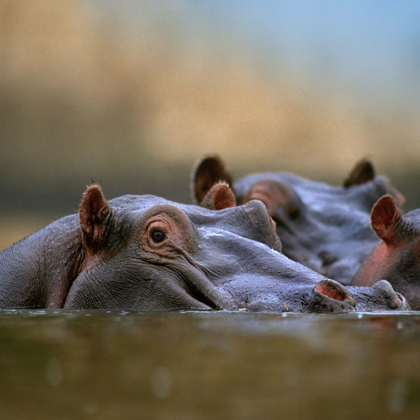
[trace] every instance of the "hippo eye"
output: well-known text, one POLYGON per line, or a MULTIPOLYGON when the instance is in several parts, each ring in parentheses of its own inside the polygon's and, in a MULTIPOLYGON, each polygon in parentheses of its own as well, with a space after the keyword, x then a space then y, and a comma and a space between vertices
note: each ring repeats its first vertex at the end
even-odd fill
POLYGON ((164 241, 166 237, 165 233, 159 230, 154 230, 151 234, 151 238, 154 243, 160 243, 164 241))

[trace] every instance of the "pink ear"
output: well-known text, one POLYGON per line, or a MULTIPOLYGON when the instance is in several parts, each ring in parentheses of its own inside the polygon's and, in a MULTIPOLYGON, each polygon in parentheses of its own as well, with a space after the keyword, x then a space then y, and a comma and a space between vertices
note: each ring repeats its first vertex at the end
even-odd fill
POLYGON ((401 219, 401 214, 393 198, 389 195, 382 196, 374 206, 371 213, 371 224, 372 228, 383 241, 388 244, 392 243, 395 239, 397 235, 395 228, 395 224, 401 219))
POLYGON ((214 185, 209 191, 202 201, 201 206, 213 210, 221 210, 227 208, 236 206, 236 200, 232 191, 229 186, 225 183, 219 183, 214 185))
POLYGON ((84 193, 79 210, 79 219, 83 242, 87 247, 96 250, 98 250, 105 240, 106 236, 107 228, 109 224, 109 219, 111 215, 111 208, 102 193, 102 191, 99 185, 90 185, 84 193))

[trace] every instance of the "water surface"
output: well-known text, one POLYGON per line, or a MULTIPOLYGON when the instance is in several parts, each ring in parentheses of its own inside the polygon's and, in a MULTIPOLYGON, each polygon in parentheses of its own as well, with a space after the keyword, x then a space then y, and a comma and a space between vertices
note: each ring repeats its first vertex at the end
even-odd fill
POLYGON ((420 313, 326 315, 173 312, 149 313, 110 311, 54 311, 0 310, 0 395, 1 419, 294 419, 298 418, 353 419, 420 419, 420 313))

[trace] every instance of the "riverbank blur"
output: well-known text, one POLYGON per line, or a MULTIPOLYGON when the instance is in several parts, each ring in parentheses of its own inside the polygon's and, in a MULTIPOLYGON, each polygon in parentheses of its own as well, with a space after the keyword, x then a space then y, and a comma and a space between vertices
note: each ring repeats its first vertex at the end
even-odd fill
MULTIPOLYGON (((339 185, 357 160, 367 156, 375 162, 378 174, 387 174, 408 199, 407 208, 420 207, 417 187, 420 176, 420 120, 418 80, 403 66, 392 84, 381 78, 391 66, 372 53, 368 44, 359 45, 350 34, 363 31, 363 20, 356 25, 359 14, 372 12, 359 5, 349 12, 347 33, 335 28, 320 49, 312 49, 317 64, 299 68, 290 64, 299 58, 298 44, 287 44, 287 39, 300 39, 309 45, 322 29, 341 16, 338 6, 323 6, 317 15, 310 13, 309 2, 298 2, 298 6, 287 6, 283 3, 262 2, 253 15, 252 1, 235 9, 221 2, 160 1, 123 2, 64 0, 5 0, 0 5, 0 224, 3 247, 48 222, 76 211, 85 187, 93 180, 101 183, 108 199, 121 195, 150 193, 189 203, 189 172, 196 159, 206 153, 220 153, 236 177, 255 171, 291 171, 303 176, 339 185), (356 68, 341 69, 334 41, 342 37, 349 49, 360 48, 359 59, 378 65, 375 79, 366 69, 366 77, 349 83, 356 68), (266 32, 253 36, 256 28, 269 27, 269 16, 278 18, 273 27, 285 28, 283 34, 266 32), (386 95, 374 90, 374 84, 389 88, 386 95), (410 87, 405 89, 396 82, 403 78, 410 87), (305 33, 307 27, 316 29, 313 35, 305 33), (327 61, 321 52, 329 51, 327 61)), ((377 13, 385 20, 376 29, 377 38, 389 36, 386 29, 404 33, 406 15, 377 6, 377 13)), ((408 59, 399 63, 417 63, 420 50, 415 33, 412 38, 402 39, 408 59)))

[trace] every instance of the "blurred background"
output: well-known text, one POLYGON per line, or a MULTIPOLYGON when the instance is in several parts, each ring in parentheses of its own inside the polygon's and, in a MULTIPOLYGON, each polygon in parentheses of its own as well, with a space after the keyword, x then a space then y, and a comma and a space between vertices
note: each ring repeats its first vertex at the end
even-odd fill
POLYGON ((358 159, 365 157, 373 159, 378 173, 387 175, 407 198, 407 209, 420 207, 420 195, 417 191, 420 174, 420 7, 419 1, 357 0, 350 1, 200 0, 35 0, 0 0, 0 249, 59 217, 76 211, 85 187, 93 180, 101 183, 108 199, 125 194, 154 194, 189 204, 189 173, 196 159, 207 153, 220 153, 236 178, 254 171, 291 171, 306 177, 339 185, 358 159))

